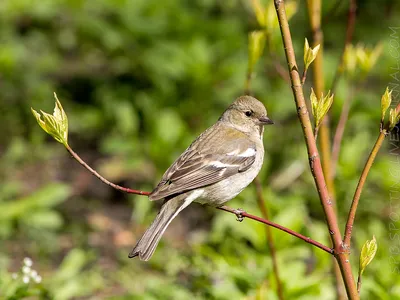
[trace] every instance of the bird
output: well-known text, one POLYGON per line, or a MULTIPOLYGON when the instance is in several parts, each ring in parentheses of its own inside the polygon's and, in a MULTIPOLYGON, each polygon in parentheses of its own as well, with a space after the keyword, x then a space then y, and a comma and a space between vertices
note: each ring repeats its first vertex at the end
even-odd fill
POLYGON ((129 254, 129 258, 139 256, 140 260, 147 261, 151 258, 165 230, 175 217, 185 208, 193 202, 219 207, 236 196, 253 181, 262 167, 264 156, 263 134, 265 125, 269 125, 274 123, 267 115, 267 111, 263 103, 251 96, 245 95, 239 97, 225 110, 216 123, 207 129, 195 139, 192 143, 175 161, 166 171, 157 186, 148 196, 151 201, 164 200, 161 208, 154 221, 146 231, 129 254))

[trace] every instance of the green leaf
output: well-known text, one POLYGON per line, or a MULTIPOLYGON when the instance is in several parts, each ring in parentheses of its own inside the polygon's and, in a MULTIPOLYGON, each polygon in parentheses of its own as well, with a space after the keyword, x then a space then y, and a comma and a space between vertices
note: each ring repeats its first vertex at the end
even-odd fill
POLYGON ((63 223, 63 220, 59 213, 58 213, 54 211, 47 210, 45 211, 41 211, 30 214, 26 216, 22 219, 23 223, 30 226, 30 227, 34 227, 44 229, 57 229, 61 227, 63 223))
POLYGON ((311 93, 310 98, 312 110, 312 113, 315 119, 316 115, 318 106, 318 100, 312 87, 311 89, 311 93))
POLYGON ((390 109, 389 120, 389 130, 393 130, 393 129, 399 121, 400 117, 400 112, 393 108, 390 109))
POLYGON ((67 116, 65 112, 62 107, 62 106, 55 93, 54 94, 56 101, 54 110, 53 115, 40 111, 42 113, 42 117, 37 111, 35 111, 32 107, 31 110, 33 114, 41 128, 59 142, 67 146, 68 144, 68 121, 67 116))
POLYGON ((321 123, 324 117, 329 110, 333 102, 333 98, 334 96, 329 90, 327 95, 325 97, 322 92, 320 98, 317 98, 312 88, 310 98, 312 109, 312 113, 314 117, 315 121, 315 126, 318 127, 321 123))
POLYGON ((361 275, 364 271, 365 269, 370 263, 373 259, 377 251, 377 242, 375 238, 375 236, 374 235, 372 240, 367 240, 364 244, 361 251, 359 262, 359 274, 361 275))
POLYGON ((22 217, 26 214, 31 214, 35 210, 39 209, 52 207, 64 201, 70 194, 70 190, 68 186, 64 184, 50 184, 34 192, 26 197, 14 200, 15 201, 8 201, 0 204, 0 221, 11 220, 20 217, 22 217))
POLYGON ((314 61, 318 54, 319 48, 320 50, 320 46, 319 44, 313 48, 310 47, 308 42, 307 38, 305 38, 304 49, 304 66, 306 70, 309 68, 310 64, 314 61))
POLYGON ((387 87, 384 94, 382 95, 381 102, 381 120, 383 123, 386 113, 387 109, 389 108, 392 100, 392 89, 390 92, 388 87, 387 87))

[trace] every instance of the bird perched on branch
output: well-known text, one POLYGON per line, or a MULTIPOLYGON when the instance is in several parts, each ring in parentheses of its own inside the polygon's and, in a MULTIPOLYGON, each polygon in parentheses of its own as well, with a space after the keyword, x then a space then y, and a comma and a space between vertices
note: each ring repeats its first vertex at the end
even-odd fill
POLYGON ((178 214, 192 202, 207 204, 218 207, 237 195, 254 180, 262 167, 264 155, 263 137, 264 125, 274 124, 267 116, 267 112, 263 104, 252 96, 241 96, 234 101, 225 111, 216 123, 200 135, 178 158, 166 171, 158 185, 149 195, 150 201, 164 200, 162 207, 156 218, 133 249, 129 255, 130 258, 137 256, 142 260, 146 261, 150 259, 167 227, 178 214))

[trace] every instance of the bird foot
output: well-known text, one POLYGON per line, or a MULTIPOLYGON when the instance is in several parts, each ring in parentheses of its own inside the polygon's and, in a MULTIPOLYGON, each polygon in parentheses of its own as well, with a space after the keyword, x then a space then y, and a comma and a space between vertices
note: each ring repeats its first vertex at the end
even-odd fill
POLYGON ((242 222, 244 219, 243 213, 245 213, 245 211, 239 208, 237 209, 236 209, 233 211, 234 213, 237 217, 237 219, 235 219, 239 222, 242 222))

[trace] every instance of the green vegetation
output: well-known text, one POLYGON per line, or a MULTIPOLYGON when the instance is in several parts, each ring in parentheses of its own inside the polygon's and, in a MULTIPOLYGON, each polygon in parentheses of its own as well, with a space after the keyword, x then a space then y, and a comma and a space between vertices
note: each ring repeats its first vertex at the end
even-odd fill
MULTIPOLYGON (((261 173, 262 193, 267 202, 271 220, 327 245, 329 241, 323 213, 308 165, 308 159, 290 88, 280 75, 279 67, 286 64, 278 25, 272 17, 265 20, 271 31, 258 62, 248 65, 248 33, 260 27, 250 1, 182 0, 42 0, 2 0, 0 4, 0 127, 0 298, 19 299, 30 296, 46 299, 100 298, 129 299, 279 299, 264 225, 248 219, 239 224, 233 215, 196 204, 189 207, 172 223, 152 259, 147 263, 128 259, 127 254, 157 213, 158 205, 141 196, 121 193, 104 184, 84 169, 57 143, 40 129, 29 108, 52 112, 55 91, 68 115, 69 127, 68 144, 90 165, 110 181, 131 188, 150 191, 165 170, 196 136, 216 120, 229 103, 244 92, 247 73, 251 68, 251 92, 268 107, 269 116, 277 123, 265 131, 266 159, 261 173), (27 274, 25 256, 34 260, 27 274), (24 282, 24 274, 31 276, 28 284, 24 282)), ((363 167, 379 131, 381 116, 381 97, 387 86, 392 90, 392 108, 398 101, 398 65, 395 54, 400 52, 400 11, 397 1, 359 1, 352 48, 346 52, 343 67, 348 71, 338 80, 330 113, 332 127, 336 129, 343 104, 351 100, 349 118, 345 129, 336 171, 336 195, 340 227, 343 231, 352 198, 363 167)), ((400 245, 397 233, 400 229, 398 187, 399 174, 398 140, 387 138, 371 169, 361 196, 353 231, 352 255, 353 274, 357 276, 359 256, 365 242, 375 236, 378 246, 376 254, 363 273, 361 299, 400 299, 400 245)), ((285 299, 336 299, 331 258, 328 254, 285 233, 272 229, 285 299)), ((347 1, 324 1, 322 9, 322 27, 324 35, 325 96, 331 87, 344 45, 348 10, 347 1)), ((305 2, 289 7, 294 12, 290 22, 297 61, 302 70, 304 38, 312 39, 305 2)), ((257 203, 256 191, 252 184, 228 205, 259 216, 263 215, 257 203)), ((312 62, 304 88, 308 104, 313 78, 312 62)))

